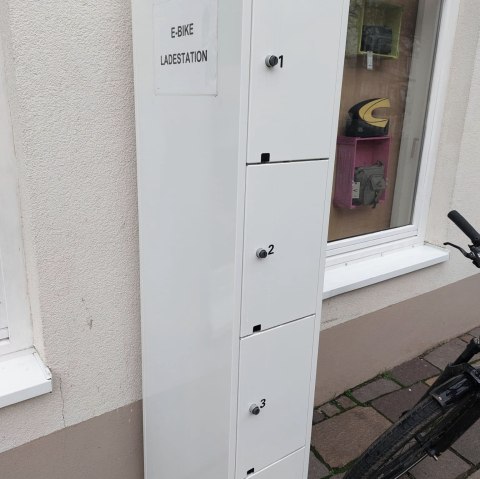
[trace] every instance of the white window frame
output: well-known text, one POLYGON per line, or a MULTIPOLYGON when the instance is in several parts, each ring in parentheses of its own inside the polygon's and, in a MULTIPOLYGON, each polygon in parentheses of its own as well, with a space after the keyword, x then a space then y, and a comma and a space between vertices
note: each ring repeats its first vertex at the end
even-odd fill
POLYGON ((27 286, 27 277, 24 257, 20 202, 18 192, 18 175, 11 118, 7 92, 3 43, 0 34, 0 207, 0 297, 6 306, 7 335, 4 327, 0 339, 0 408, 1 408, 52 392, 52 379, 51 372, 44 364, 33 346, 33 332, 27 286))
MULTIPOLYGON (((404 249, 425 245, 426 228, 440 135, 447 92, 453 47, 460 4, 459 0, 443 0, 430 92, 430 96, 428 105, 418 180, 414 203, 413 224, 402 227, 335 241, 328 243, 326 256, 325 297, 329 297, 415 270, 409 267, 408 271, 391 264, 392 274, 378 274, 378 281, 374 278, 358 281, 353 276, 350 285, 345 283, 342 287, 337 288, 329 283, 329 270, 333 270, 340 265, 358 264, 358 261, 374 258, 404 249), (398 274, 393 270, 398 269, 398 274)), ((429 260, 424 264, 420 261, 417 269, 444 261, 449 258, 447 252, 438 255, 438 260, 433 261, 428 251, 429 260)), ((390 267, 387 263, 384 269, 387 273, 390 267)))
POLYGON ((2 328, 0 339, 0 356, 29 348, 33 345, 33 336, 28 294, 27 293, 27 282, 24 256, 18 188, 18 177, 9 104, 8 100, 2 39, 0 35, 0 204, 2 209, 0 215, 0 273, 2 277, 3 287, 0 295, 6 306, 6 316, 8 333, 2 328))

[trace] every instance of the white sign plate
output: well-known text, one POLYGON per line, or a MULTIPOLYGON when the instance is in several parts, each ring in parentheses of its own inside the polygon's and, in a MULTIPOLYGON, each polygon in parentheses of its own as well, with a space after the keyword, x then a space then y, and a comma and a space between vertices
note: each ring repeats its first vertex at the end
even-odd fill
POLYGON ((155 94, 160 95, 217 95, 217 44, 218 40, 217 19, 217 0, 154 0, 155 82, 155 94))

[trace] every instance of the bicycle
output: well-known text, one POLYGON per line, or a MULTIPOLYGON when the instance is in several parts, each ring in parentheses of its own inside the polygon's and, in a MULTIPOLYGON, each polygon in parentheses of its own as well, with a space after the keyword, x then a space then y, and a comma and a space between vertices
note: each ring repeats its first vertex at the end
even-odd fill
MULTIPOLYGON (((398 479, 426 458, 430 457, 437 459, 480 418, 480 370, 469 364, 473 357, 480 353, 480 338, 473 338, 462 353, 454 362, 449 364, 417 404, 407 412, 366 450, 355 463, 343 479, 398 479)), ((480 234, 458 211, 452 211, 447 215, 471 240, 470 253, 459 246, 449 242, 443 244, 456 248, 478 268, 480 268, 480 234)))

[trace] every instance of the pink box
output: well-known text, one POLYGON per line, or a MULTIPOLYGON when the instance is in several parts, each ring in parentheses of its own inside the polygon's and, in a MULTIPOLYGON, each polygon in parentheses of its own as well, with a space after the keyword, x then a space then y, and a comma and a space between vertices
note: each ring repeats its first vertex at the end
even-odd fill
MULTIPOLYGON (((338 207, 353 209, 360 207, 352 204, 352 197, 355 168, 362 166, 369 166, 381 161, 385 168, 385 178, 387 176, 391 138, 391 136, 366 138, 339 136, 337 139, 336 168, 334 200, 334 205, 338 207)), ((386 189, 379 198, 380 203, 384 202, 386 197, 386 189)))

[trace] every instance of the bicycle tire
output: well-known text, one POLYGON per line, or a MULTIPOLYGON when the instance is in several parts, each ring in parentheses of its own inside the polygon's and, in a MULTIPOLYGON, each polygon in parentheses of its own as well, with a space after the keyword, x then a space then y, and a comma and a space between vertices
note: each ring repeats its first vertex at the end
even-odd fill
POLYGON ((471 395, 458 403, 447 409, 442 408, 438 402, 430 397, 425 398, 401 418, 398 422, 394 424, 369 447, 360 457, 349 472, 345 475, 344 479, 397 479, 407 472, 426 457, 425 446, 418 441, 419 437, 423 432, 428 441, 432 442, 451 426, 465 410, 467 402, 471 400, 471 395), (395 458, 395 454, 400 453, 399 457, 395 458))

